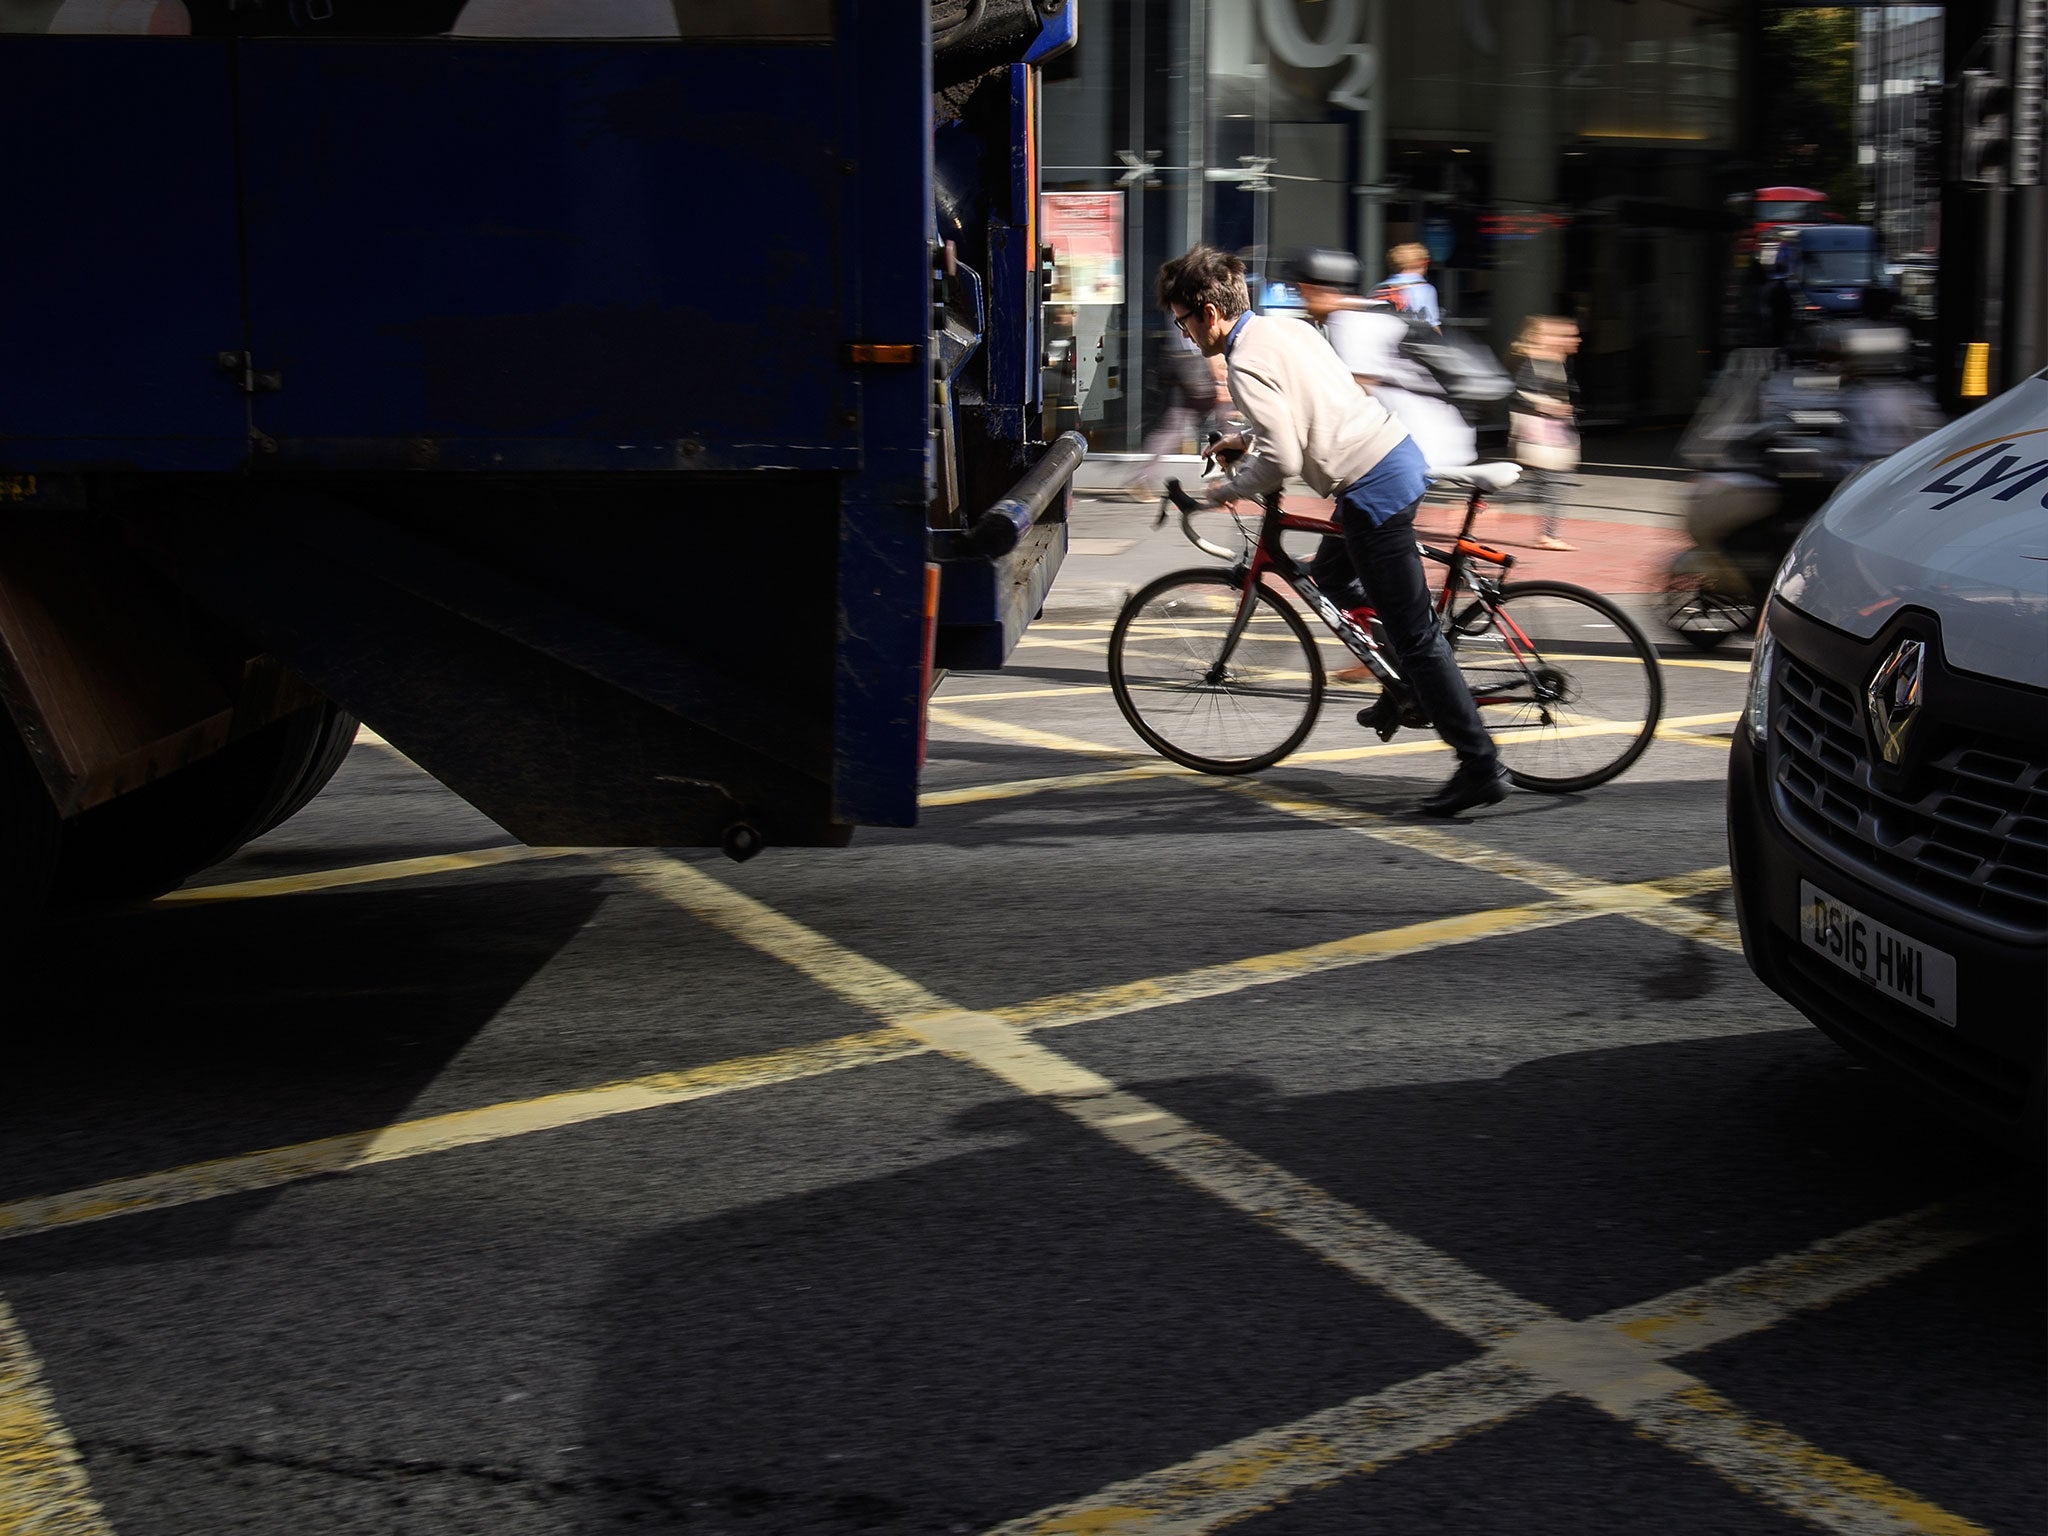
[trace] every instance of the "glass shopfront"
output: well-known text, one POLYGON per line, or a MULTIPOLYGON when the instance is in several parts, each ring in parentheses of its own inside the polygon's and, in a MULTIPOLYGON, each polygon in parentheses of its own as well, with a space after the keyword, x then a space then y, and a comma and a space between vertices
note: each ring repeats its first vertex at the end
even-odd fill
POLYGON ((1370 280, 1384 274, 1387 249, 1410 241, 1426 246, 1448 326, 1504 352, 1529 314, 1568 314, 1581 325, 1581 418, 1620 425, 1682 418, 1696 405, 1715 346, 1729 269, 1724 196, 1742 185, 1738 133, 1744 28, 1753 6, 1729 0, 1477 0, 1089 0, 1079 48, 1047 72, 1042 173, 1046 192, 1094 194, 1070 206, 1090 246, 1073 254, 1096 274, 1113 255, 1116 283, 1078 281, 1070 290, 1081 424, 1098 452, 1130 451, 1163 404, 1160 359, 1170 340, 1150 295, 1159 263, 1203 240, 1245 257, 1261 308, 1289 301, 1271 279, 1276 259, 1305 244, 1354 250, 1370 280))

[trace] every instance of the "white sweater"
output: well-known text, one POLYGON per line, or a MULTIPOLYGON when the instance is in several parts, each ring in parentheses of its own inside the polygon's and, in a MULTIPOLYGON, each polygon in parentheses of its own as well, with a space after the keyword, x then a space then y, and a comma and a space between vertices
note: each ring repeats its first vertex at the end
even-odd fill
POLYGON ((1235 473, 1211 487, 1211 499, 1252 499, 1280 486, 1289 476, 1300 476, 1318 495, 1332 496, 1371 470, 1409 434, 1397 419, 1361 389, 1320 331, 1301 321, 1256 315, 1245 322, 1227 356, 1229 391, 1255 433, 1254 444, 1235 473))

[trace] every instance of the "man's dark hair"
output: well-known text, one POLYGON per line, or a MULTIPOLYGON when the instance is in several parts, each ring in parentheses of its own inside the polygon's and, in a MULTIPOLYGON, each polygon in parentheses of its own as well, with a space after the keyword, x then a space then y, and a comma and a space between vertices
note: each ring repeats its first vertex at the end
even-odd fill
POLYGON ((1250 308, 1244 263, 1236 257, 1207 245, 1197 245, 1184 255, 1164 263, 1158 273, 1157 294, 1162 307, 1198 312, 1204 304, 1214 304, 1223 320, 1233 319, 1250 308))

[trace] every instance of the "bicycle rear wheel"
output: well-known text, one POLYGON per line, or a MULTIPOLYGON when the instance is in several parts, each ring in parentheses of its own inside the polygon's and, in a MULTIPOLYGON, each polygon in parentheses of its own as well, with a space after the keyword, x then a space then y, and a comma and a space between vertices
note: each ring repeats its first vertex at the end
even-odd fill
POLYGON ((1144 741, 1167 758, 1199 771, 1217 774, 1248 773, 1273 765, 1296 749, 1314 727, 1324 691, 1324 671, 1313 639, 1299 613, 1262 586, 1243 633, 1225 661, 1222 650, 1240 605, 1242 586, 1228 571, 1206 568, 1163 575, 1132 596, 1119 615, 1111 634, 1107 659, 1112 690, 1122 714, 1144 741))
POLYGON ((1661 714, 1664 693, 1655 650, 1631 619, 1605 597, 1565 583, 1531 582, 1507 585, 1491 607, 1474 598, 1447 627, 1447 637, 1513 782, 1527 789, 1559 793, 1579 791, 1610 780, 1632 765, 1647 749, 1661 714))

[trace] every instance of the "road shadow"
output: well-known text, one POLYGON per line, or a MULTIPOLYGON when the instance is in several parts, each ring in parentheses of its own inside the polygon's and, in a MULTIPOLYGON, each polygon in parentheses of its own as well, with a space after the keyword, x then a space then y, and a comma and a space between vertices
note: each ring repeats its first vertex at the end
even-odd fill
POLYGON ((1446 1251, 1513 1289, 1575 1318, 1634 1303, 1879 1219, 1986 1187, 2013 1190, 2010 1214, 2020 1214, 2033 1187, 2021 1166, 1842 1052, 1815 1030, 1795 1029, 1543 1055, 1492 1077, 1313 1096, 1246 1095, 1239 1085, 1218 1078, 1158 1083, 1137 1090, 1446 1251))
MULTIPOLYGON (((332 1136, 368 1135, 403 1116, 420 1092, 583 927, 603 901, 602 876, 554 870, 546 880, 476 876, 453 882, 210 903, 144 905, 86 913, 52 925, 17 976, 5 1037, 9 1066, 0 1090, 0 1199, 49 1194, 207 1159, 332 1136)), ((179 1227, 217 1230, 237 1219, 222 1202, 193 1208, 179 1227)))
MULTIPOLYGON (((1652 781, 1615 783, 1581 794, 1515 793, 1499 804, 1450 820, 1420 812, 1418 802, 1438 787, 1438 779, 1356 771, 1340 773, 1283 764, 1262 774, 1236 779, 1171 772, 1134 775, 1125 783, 923 806, 916 830, 865 833, 859 841, 903 840, 963 847, 1034 843, 1048 837, 1047 821, 1067 820, 1078 828, 1109 816, 1126 821, 1118 834, 1240 832, 1251 822, 1328 834, 1332 827, 1261 803, 1259 793, 1311 796, 1334 810, 1354 812, 1402 825, 1483 831, 1487 825, 1569 819, 1592 804, 1639 807, 1646 801, 1669 799, 1673 786, 1652 781)), ((945 760, 970 766, 968 783, 929 783, 928 795, 989 784, 1163 765, 1136 752, 1127 758, 1082 758, 1026 747, 945 744, 945 760)))
MULTIPOLYGON (((1103 1141, 1039 1101, 1007 1101, 961 1115, 953 1129, 1012 1144, 657 1231, 619 1252, 596 1308, 607 1347, 591 1376, 586 1442, 600 1459, 579 1529, 607 1533, 683 1509, 707 1530, 974 1532, 1461 1358, 1468 1349, 1407 1308, 1312 1261, 1286 1240, 1103 1141)), ((1283 1097, 1255 1076, 1219 1075, 1136 1084, 1133 1089, 1573 1318, 1639 1300, 1991 1183, 1993 1216, 2037 1221, 2035 1193, 1996 1157, 1854 1068, 1817 1037, 1793 1032, 1575 1053, 1516 1067, 1498 1078, 1283 1097)), ((1373 1515, 1372 1529, 1437 1529, 1403 1520, 1443 1501, 1444 1452, 1373 1515)), ((1976 1337, 2038 1332, 2039 1263, 1997 1290, 1999 1317, 1976 1337)), ((1630 1517, 1629 1529, 1690 1529, 1691 1483, 1671 1476, 1630 1517)), ((2011 1422, 1961 1426, 2025 1456, 2011 1422)), ((1986 1346, 1971 1367, 1995 1375, 2029 1368, 1986 1346)), ((1885 1360, 1904 1401, 1914 1392, 1911 1361, 1885 1360)), ((1566 1416, 1554 1451, 1583 1439, 1585 1428, 1566 1416)))
MULTIPOLYGON (((1471 1347, 1416 1314, 1376 1296, 1039 1102, 1017 1099, 956 1120, 954 1133, 1005 1142, 848 1185, 823 1172, 817 1190, 651 1233, 617 1253, 594 1317, 608 1344, 592 1370, 584 1441, 596 1459, 578 1530, 609 1533, 674 1519, 710 1531, 943 1533, 974 1530, 1098 1485, 1178 1461, 1211 1445, 1469 1356, 1471 1347)), ((904 1128, 881 1125, 876 1141, 893 1147, 904 1128)))

